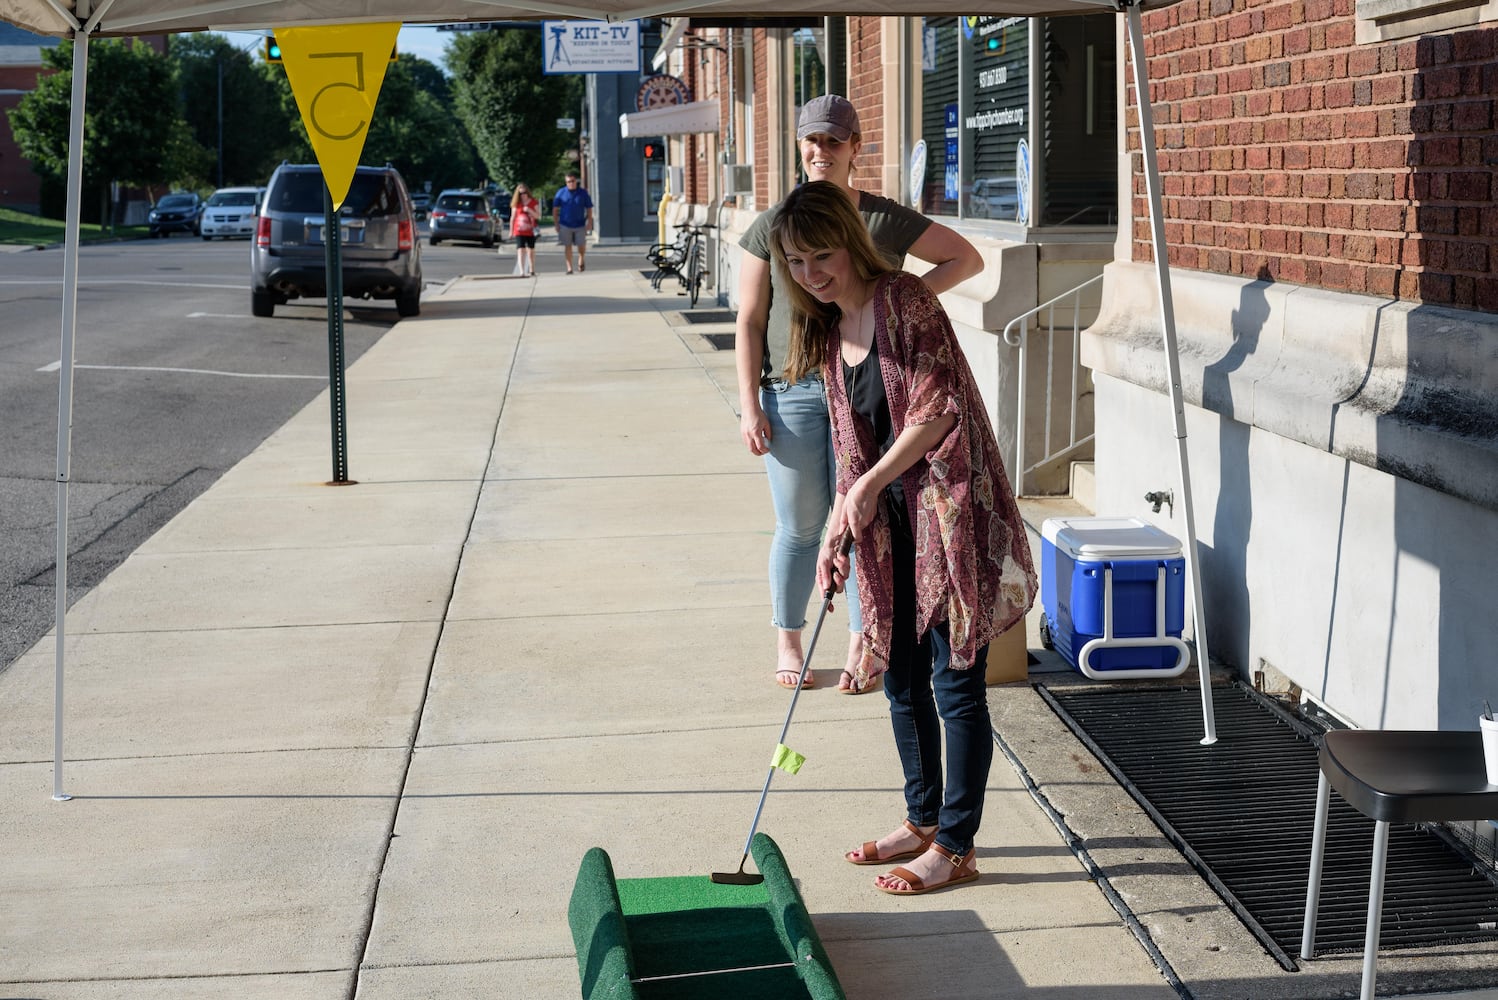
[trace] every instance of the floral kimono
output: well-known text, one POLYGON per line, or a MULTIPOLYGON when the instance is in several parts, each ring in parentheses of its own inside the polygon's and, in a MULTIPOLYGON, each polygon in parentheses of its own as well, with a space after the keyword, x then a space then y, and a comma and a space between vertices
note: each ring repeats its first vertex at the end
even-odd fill
MULTIPOLYGON (((916 276, 895 271, 877 280, 874 294, 875 340, 895 437, 907 426, 927 423, 951 412, 958 420, 944 440, 900 476, 915 541, 916 628, 918 636, 944 621, 948 624, 953 670, 973 667, 979 650, 995 636, 1020 623, 1034 600, 1037 584, 1027 537, 978 389, 951 325, 935 294, 916 276)), ((858 541, 856 565, 865 631, 865 653, 856 678, 861 685, 870 677, 871 652, 888 661, 894 608, 891 531, 885 502, 880 504, 874 520, 858 541)), ((835 326, 829 336, 823 371, 832 417, 838 492, 843 495, 881 456, 871 428, 853 414, 839 371, 841 331, 835 326)))

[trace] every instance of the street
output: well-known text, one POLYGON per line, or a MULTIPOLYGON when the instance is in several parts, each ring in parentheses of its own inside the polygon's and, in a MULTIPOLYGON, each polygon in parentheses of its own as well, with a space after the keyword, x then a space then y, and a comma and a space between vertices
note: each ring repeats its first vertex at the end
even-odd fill
MULTIPOLYGON (((70 485, 68 598, 70 605, 202 491, 323 390, 329 378, 325 300, 302 300, 278 308, 274 319, 251 318, 248 282, 248 240, 212 241, 179 237, 88 246, 80 252, 70 485)), ((58 396, 63 252, 51 249, 0 254, 0 495, 0 671, 53 626, 58 396)), ((463 244, 431 247, 423 241, 423 273, 429 287, 462 274, 507 273, 513 251, 502 245, 498 253, 463 244)), ((345 358, 350 365, 398 320, 392 301, 345 301, 345 358)), ((350 477, 358 478, 358 413, 349 413, 350 477)), ((295 474, 324 481, 332 475, 331 454, 327 464, 295 474)))

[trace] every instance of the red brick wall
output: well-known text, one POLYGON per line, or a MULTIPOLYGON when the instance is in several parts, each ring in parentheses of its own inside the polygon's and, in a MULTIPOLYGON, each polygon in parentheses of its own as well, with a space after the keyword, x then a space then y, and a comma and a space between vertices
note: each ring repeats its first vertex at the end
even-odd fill
MULTIPOLYGON (((1188 0, 1143 16, 1171 265, 1226 274, 1263 277, 1335 290, 1498 312, 1498 131, 1498 28, 1478 29, 1379 43, 1355 44, 1354 0, 1188 0)), ((1135 173, 1134 259, 1152 259, 1143 174, 1135 173)), ((1130 70, 1129 146, 1138 151, 1138 120, 1130 70)))
POLYGON ((882 60, 882 44, 881 19, 873 16, 847 18, 848 47, 847 66, 849 84, 847 96, 859 113, 863 144, 855 164, 853 179, 856 186, 874 191, 880 187, 881 159, 884 135, 883 120, 886 99, 882 60))
POLYGON ((34 89, 39 75, 54 72, 49 69, 41 70, 36 66, 9 66, 0 69, 0 205, 38 208, 41 198, 41 179, 33 170, 29 161, 22 156, 12 133, 7 112, 19 105, 26 93, 34 89))
POLYGON ((753 103, 755 207, 762 210, 771 204, 769 174, 770 168, 769 143, 770 96, 766 85, 768 37, 766 29, 753 29, 753 103))

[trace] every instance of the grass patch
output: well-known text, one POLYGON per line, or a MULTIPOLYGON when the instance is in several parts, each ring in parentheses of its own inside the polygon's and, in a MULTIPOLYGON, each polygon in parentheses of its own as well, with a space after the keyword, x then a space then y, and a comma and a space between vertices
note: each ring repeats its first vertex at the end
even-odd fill
MULTIPOLYGON (((63 242, 65 237, 65 224, 63 220, 50 219, 6 208, 0 207, 0 245, 45 245, 63 242)), ((80 241, 85 242, 109 239, 143 237, 147 235, 147 226, 118 227, 113 230, 105 230, 97 224, 80 224, 80 241)))

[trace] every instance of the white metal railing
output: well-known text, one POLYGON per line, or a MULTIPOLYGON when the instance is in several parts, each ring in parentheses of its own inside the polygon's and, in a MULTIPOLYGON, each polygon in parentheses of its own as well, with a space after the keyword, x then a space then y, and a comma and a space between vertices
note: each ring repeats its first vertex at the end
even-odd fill
POLYGON ((1026 494, 1029 474, 1069 453, 1075 453, 1094 439, 1090 425, 1084 434, 1080 433, 1078 408, 1085 389, 1080 362, 1080 333, 1082 328, 1083 292, 1104 279, 1101 273, 1078 286, 1012 319, 1003 329, 1003 337, 1008 346, 1019 348, 1017 386, 1016 439, 1014 487, 1016 494, 1026 494), (1030 320, 1045 313, 1045 322, 1036 328, 1047 332, 1044 416, 1043 454, 1033 463, 1027 461, 1026 450, 1030 320), (1069 300, 1071 309, 1070 388, 1066 405, 1068 412, 1068 427, 1064 446, 1053 447, 1058 405, 1058 393, 1054 391, 1057 360, 1056 312, 1058 304, 1064 305, 1069 300))

